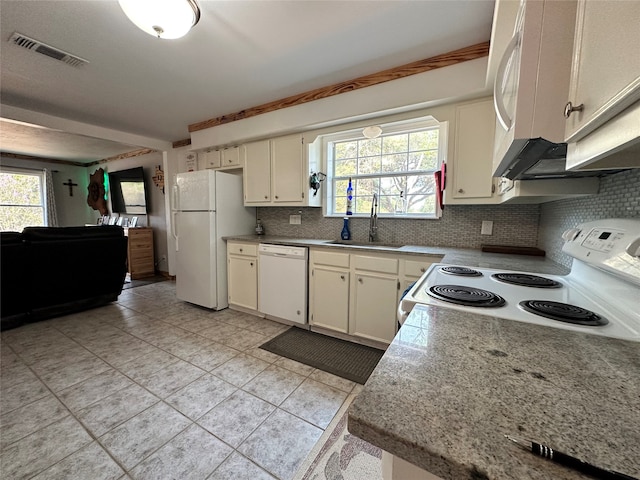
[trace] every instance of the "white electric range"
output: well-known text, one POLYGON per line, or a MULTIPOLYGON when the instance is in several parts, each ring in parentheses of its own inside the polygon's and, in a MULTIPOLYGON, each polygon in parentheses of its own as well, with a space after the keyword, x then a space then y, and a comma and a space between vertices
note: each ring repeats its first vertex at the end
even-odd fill
POLYGON ((569 275, 562 276, 441 264, 433 264, 401 300, 398 309, 398 320, 402 324, 414 306, 418 303, 535 324, 629 340, 640 341, 640 219, 606 219, 582 224, 575 228, 565 231, 563 251, 574 258, 569 275))

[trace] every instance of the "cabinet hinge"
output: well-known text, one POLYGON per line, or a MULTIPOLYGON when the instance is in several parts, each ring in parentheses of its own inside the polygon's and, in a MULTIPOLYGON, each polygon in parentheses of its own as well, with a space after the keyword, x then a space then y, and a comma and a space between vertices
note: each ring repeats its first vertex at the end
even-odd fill
POLYGON ((400 282, 398 279, 397 284, 397 290, 400 290, 401 287, 400 282))
POLYGON ((312 268, 311 272, 311 276, 314 276, 314 271, 312 268))
POLYGON ((491 189, 492 194, 495 193, 496 188, 495 184, 492 184, 492 191, 491 189))
POLYGON ((305 196, 304 192, 301 193, 301 194, 301 195, 304 200, 305 196))

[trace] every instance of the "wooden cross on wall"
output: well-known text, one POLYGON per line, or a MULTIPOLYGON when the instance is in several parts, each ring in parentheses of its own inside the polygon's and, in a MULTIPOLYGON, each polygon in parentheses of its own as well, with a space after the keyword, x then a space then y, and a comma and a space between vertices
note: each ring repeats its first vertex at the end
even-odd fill
POLYGON ((62 184, 69 187, 69 194, 72 198, 73 194, 73 187, 78 185, 77 183, 73 183, 72 181, 73 180, 69 178, 67 183, 64 183, 62 184))

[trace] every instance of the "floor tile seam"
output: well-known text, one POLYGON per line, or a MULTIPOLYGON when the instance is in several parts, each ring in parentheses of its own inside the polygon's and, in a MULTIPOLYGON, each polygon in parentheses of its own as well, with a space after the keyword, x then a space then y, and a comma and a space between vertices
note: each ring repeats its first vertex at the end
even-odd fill
MULTIPOLYGON (((324 433, 325 429, 316 426, 312 424, 308 421, 297 416, 277 406, 264 420, 243 439, 236 449, 238 453, 248 458, 239 450, 241 446, 245 444, 250 437, 264 424, 274 415, 279 411, 279 410, 300 420, 304 422, 313 427, 318 428, 324 433)), ((277 479, 281 478, 277 473, 270 470, 265 466, 262 466, 254 462, 261 468, 277 479)), ((322 436, 322 433, 319 435, 322 436)))
MULTIPOLYGON (((134 465, 128 469, 125 466, 118 463, 128 476, 138 465, 139 465, 152 456, 161 449, 194 425, 202 427, 178 410, 161 399, 159 402, 127 420, 128 421, 143 413, 147 410, 161 403, 165 405, 169 408, 175 411, 180 415, 187 419, 189 423, 182 429, 162 444, 147 455, 134 465)), ((102 444, 98 438, 97 440, 103 449, 111 455, 111 453, 106 446, 102 444)), ((113 430, 113 429, 100 436, 100 439, 113 430)))
MULTIPOLYGON (((79 422, 77 418, 75 418, 72 413, 70 416, 74 417, 74 418, 92 439, 88 443, 84 444, 76 450, 75 450, 64 457, 53 463, 34 473, 30 478, 34 478, 47 470, 68 458, 92 443, 94 441, 97 439, 86 429, 84 425, 79 422)), ((53 422, 46 426, 50 426, 67 418, 66 416, 53 422)), ((35 431, 31 434, 22 438, 24 439, 36 433, 41 429, 35 431)), ((6 451, 6 448, 0 455, 0 459, 6 451)))
MULTIPOLYGON (((222 399, 204 413, 200 415, 195 419, 192 419, 186 415, 187 414, 181 412, 177 407, 173 406, 171 407, 178 411, 185 416, 197 424, 202 428, 203 428, 207 429, 201 425, 197 422, 199 421, 205 416, 229 398, 236 393, 241 389, 230 383, 223 380, 221 380, 228 384, 232 386, 234 389, 231 393, 222 399)), ((164 402, 169 404, 170 405, 167 401, 168 398, 174 395, 183 389, 181 389, 169 396, 162 400, 164 401, 164 402)), ((184 387, 185 389, 188 385, 184 387)), ((250 392, 246 392, 244 393, 248 393, 250 392)), ((218 378, 219 380, 219 377, 215 377, 218 378)))
MULTIPOLYGON (((272 474, 248 457, 244 455, 236 449, 233 449, 233 451, 225 460, 225 461, 233 455, 233 453, 237 453, 239 455, 247 461, 251 463, 261 470, 265 471, 271 475, 272 474)), ((211 480, 216 472, 221 468, 224 463, 223 460, 216 468, 216 469, 207 476, 205 480, 211 480)), ((272 475, 277 480, 282 480, 276 475, 272 475)))
POLYGON ((164 401, 167 398, 173 395, 184 388, 185 388, 206 375, 211 373, 205 370, 201 369, 199 369, 204 371, 204 373, 200 375, 196 378, 187 384, 174 391, 163 397, 158 394, 157 394, 150 390, 148 388, 141 384, 138 385, 144 388, 157 397, 164 401))

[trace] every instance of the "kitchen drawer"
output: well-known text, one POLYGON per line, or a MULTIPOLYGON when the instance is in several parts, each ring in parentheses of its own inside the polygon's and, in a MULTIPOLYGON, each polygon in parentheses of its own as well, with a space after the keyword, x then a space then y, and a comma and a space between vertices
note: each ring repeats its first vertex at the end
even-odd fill
POLYGON ((358 270, 364 270, 392 274, 398 274, 398 259, 394 258, 389 258, 369 256, 353 255, 354 267, 358 270))
POLYGON ((228 254, 240 255, 249 256, 257 256, 257 250, 258 244, 252 244, 236 243, 230 242, 227 246, 227 250, 228 254))
POLYGON ((311 250, 311 261, 313 264, 349 268, 349 254, 341 253, 334 252, 325 250, 311 250))
POLYGON ((420 260, 405 260, 405 276, 419 277, 423 275, 432 263, 437 263, 443 258, 441 257, 430 256, 420 260))

